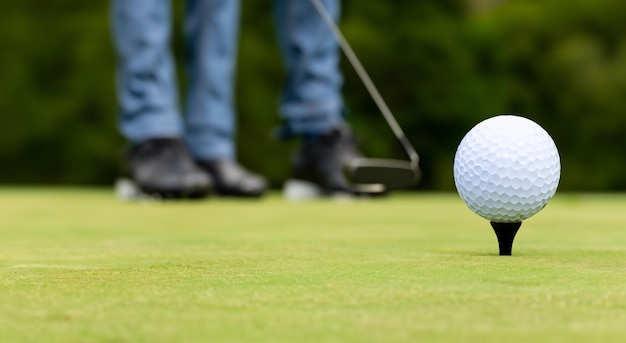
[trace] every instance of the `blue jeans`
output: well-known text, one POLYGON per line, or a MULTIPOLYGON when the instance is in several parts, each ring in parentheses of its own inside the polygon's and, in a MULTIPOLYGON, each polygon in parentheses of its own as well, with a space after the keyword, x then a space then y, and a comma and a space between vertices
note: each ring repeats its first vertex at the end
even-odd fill
MULTIPOLYGON (((177 92, 175 69, 170 47, 171 25, 171 0, 112 0, 113 39, 118 55, 117 89, 120 112, 119 119, 120 131, 130 142, 139 142, 156 137, 180 137, 186 140, 193 156, 198 159, 235 159, 234 135, 235 131, 234 82, 239 29, 240 0, 186 0, 184 31, 187 45, 186 62, 190 82, 184 105, 185 115, 181 116, 177 92)), ((332 35, 308 0, 274 0, 279 40, 288 74, 288 78, 281 99, 279 112, 285 124, 282 131, 288 135, 317 135, 342 123, 344 108, 340 92, 342 77, 339 68, 340 51, 332 35)), ((337 20, 340 9, 339 0, 323 0, 325 6, 337 20)))

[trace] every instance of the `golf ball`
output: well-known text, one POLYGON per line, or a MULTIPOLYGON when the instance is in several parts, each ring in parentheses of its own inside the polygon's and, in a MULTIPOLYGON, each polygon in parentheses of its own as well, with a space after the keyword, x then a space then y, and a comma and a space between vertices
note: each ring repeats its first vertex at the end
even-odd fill
POLYGON ((484 218, 493 222, 520 222, 538 213, 555 194, 560 178, 560 159, 555 143, 546 131, 536 123, 526 118, 514 115, 499 115, 480 122, 467 133, 459 145, 454 160, 454 181, 459 194, 467 206, 474 212, 484 218))

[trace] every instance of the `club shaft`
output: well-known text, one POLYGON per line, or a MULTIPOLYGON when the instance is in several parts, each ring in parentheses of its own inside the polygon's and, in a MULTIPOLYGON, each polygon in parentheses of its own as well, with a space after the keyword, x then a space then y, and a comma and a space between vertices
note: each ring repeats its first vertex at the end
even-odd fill
POLYGON ((378 90, 360 61, 336 24, 320 0, 310 0, 323 20, 332 32, 340 47, 372 98, 396 137, 401 144, 408 155, 412 164, 417 165, 419 161, 419 156, 411 144, 378 90))

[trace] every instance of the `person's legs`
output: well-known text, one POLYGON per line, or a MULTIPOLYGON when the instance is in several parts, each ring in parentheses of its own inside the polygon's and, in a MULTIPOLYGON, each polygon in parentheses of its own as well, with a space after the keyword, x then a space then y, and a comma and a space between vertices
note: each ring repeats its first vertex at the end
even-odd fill
POLYGON ((239 0, 187 0, 185 24, 185 31, 187 38, 187 60, 190 79, 185 117, 186 138, 191 151, 199 166, 205 170, 213 179, 216 192, 222 195, 235 196, 261 196, 266 188, 266 182, 263 178, 248 171, 235 162, 235 137, 234 80, 237 52, 240 8, 239 0))
POLYGON ((170 4, 169 0, 113 0, 112 7, 113 41, 118 55, 117 88, 120 115, 119 119, 120 131, 130 142, 136 143, 157 137, 181 137, 182 130, 177 101, 174 64, 169 45, 171 27, 170 4))
MULTIPOLYGON (((340 53, 337 42, 309 0, 275 0, 275 8, 279 42, 288 74, 288 79, 281 98, 280 112, 284 125, 282 132, 284 136, 301 136, 318 135, 340 125, 344 120, 344 106, 341 95, 342 75, 339 69, 340 53)), ((335 19, 339 18, 340 6, 339 0, 323 0, 324 5, 335 19)))
MULTIPOLYGON (((350 184, 344 175, 344 169, 354 158, 359 156, 356 140, 344 119, 344 106, 341 93, 343 79, 339 68, 340 52, 337 41, 313 5, 310 0, 275 0, 278 34, 281 48, 288 74, 288 80, 281 99, 280 113, 284 123, 281 133, 285 139, 294 136, 303 137, 302 146, 294 158, 292 179, 287 182, 284 190, 287 197, 293 199, 333 195, 337 193, 355 195, 380 193, 380 190, 363 189, 350 184)), ((338 20, 340 9, 340 0, 322 0, 323 4, 333 18, 338 20)))
POLYGON ((185 112, 186 139, 195 158, 203 160, 223 159, 235 160, 234 138, 236 117, 234 107, 234 80, 237 55, 240 6, 239 0, 187 0, 186 5, 185 32, 187 40, 187 62, 189 78, 189 86, 185 112))
POLYGON ((142 191, 161 197, 202 197, 208 192, 211 184, 209 177, 196 166, 181 140, 182 126, 177 101, 174 63, 169 47, 171 24, 169 0, 113 0, 112 7, 113 41, 118 54, 118 93, 120 130, 130 143, 126 158, 126 166, 128 175, 142 191))

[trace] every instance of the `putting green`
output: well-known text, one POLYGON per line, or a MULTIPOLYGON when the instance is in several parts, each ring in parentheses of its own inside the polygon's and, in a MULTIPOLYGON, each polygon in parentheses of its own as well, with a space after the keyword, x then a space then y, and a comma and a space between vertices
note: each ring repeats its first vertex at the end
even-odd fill
POLYGON ((510 257, 497 257, 497 242, 489 223, 469 211, 456 194, 405 193, 371 201, 286 203, 277 193, 260 201, 217 200, 173 203, 125 203, 117 201, 109 190, 75 189, 1 188, 0 193, 0 342, 488 342, 626 342, 626 195, 596 195, 558 194, 544 210, 521 226, 510 257))

